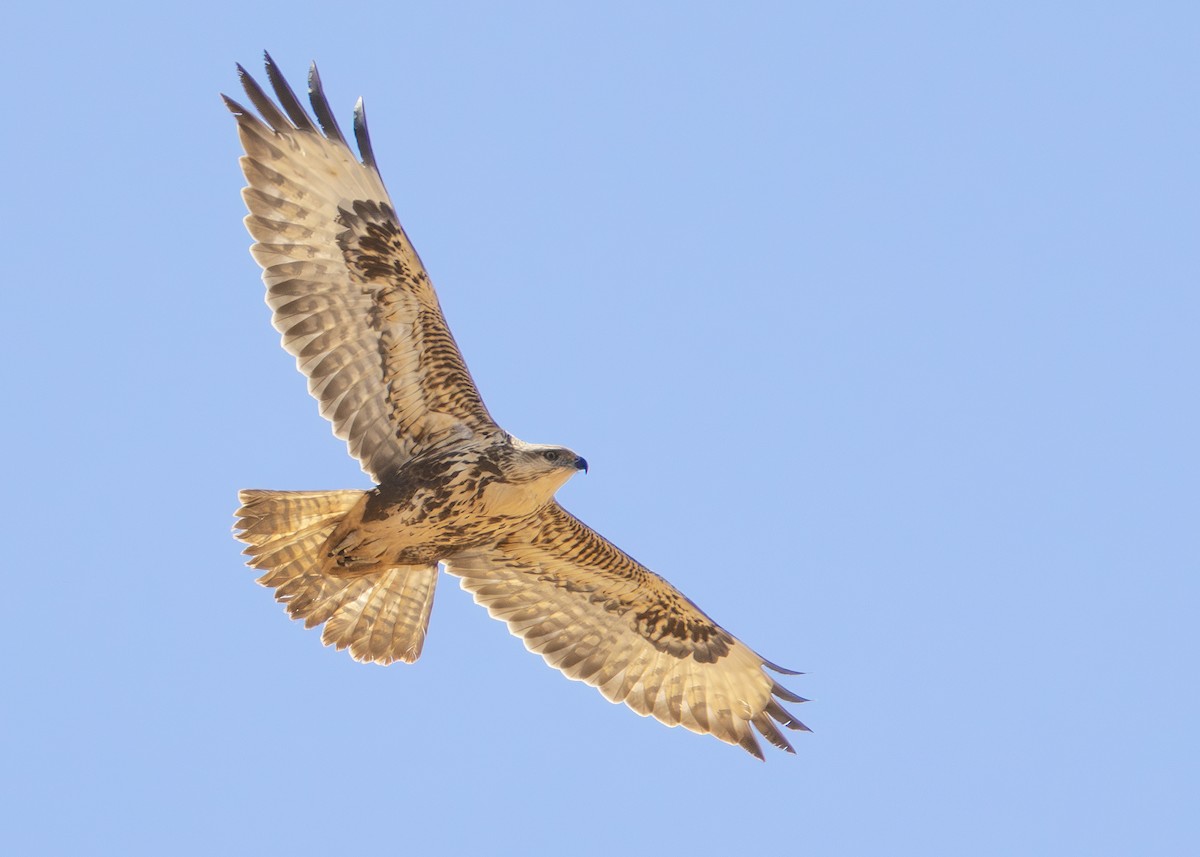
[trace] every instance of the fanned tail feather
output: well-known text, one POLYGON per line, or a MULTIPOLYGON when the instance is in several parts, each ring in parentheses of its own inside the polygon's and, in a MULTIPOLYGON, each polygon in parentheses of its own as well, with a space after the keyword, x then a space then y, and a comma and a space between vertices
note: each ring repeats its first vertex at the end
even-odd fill
POLYGON ((308 629, 324 623, 322 642, 339 650, 347 648, 356 660, 386 664, 399 660, 412 663, 421 655, 437 580, 437 566, 400 566, 353 576, 324 573, 321 569, 321 551, 332 532, 365 493, 357 490, 302 492, 241 490, 236 536, 247 545, 248 565, 264 571, 257 582, 275 590, 275 598, 284 604, 291 618, 303 619, 308 629))

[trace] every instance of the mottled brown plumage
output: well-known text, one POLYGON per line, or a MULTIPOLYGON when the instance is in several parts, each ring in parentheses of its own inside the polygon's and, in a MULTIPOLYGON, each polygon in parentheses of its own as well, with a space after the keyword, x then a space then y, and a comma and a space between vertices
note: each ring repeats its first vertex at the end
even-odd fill
POLYGON ((307 628, 324 624, 323 641, 368 662, 415 661, 424 642, 440 563, 548 664, 638 712, 734 743, 762 758, 752 726, 773 745, 793 750, 776 726, 805 729, 778 701, 802 702, 763 671, 789 672, 767 662, 710 619, 684 595, 562 509, 553 495, 586 462, 567 448, 524 443, 497 426, 484 405, 443 316, 428 275, 402 228, 380 178, 359 101, 353 126, 362 161, 355 157, 333 117, 314 65, 309 79, 314 122, 268 56, 267 71, 277 103, 239 66, 244 88, 261 119, 227 97, 246 154, 241 160, 253 256, 262 267, 273 322, 332 427, 377 485, 372 491, 242 491, 237 532, 262 582, 307 628))

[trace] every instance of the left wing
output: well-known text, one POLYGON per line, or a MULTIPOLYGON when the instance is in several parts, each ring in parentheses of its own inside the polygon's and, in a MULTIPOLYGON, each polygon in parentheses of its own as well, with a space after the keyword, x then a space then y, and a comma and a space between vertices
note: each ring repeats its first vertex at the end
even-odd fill
POLYGON ((317 121, 305 110, 268 55, 265 64, 276 102, 239 66, 243 87, 262 119, 226 96, 246 154, 239 160, 249 185, 241 193, 250 213, 244 221, 256 242, 250 250, 262 269, 274 323, 325 416, 373 480, 379 483, 413 457, 444 442, 501 434, 485 407, 445 321, 429 277, 400 224, 376 166, 360 101, 355 111, 354 130, 361 162, 344 139, 321 87, 315 64, 309 72, 309 96, 317 121))
POLYGON ((764 668, 795 675, 765 660, 710 619, 682 593, 552 502, 532 524, 492 548, 466 551, 449 560, 446 567, 493 617, 505 621, 513 634, 523 638, 526 646, 568 677, 592 685, 613 703, 623 702, 639 714, 737 744, 762 760, 763 756, 751 724, 773 745, 794 752, 774 722, 791 729, 809 731, 777 701, 804 702, 766 674, 764 668))

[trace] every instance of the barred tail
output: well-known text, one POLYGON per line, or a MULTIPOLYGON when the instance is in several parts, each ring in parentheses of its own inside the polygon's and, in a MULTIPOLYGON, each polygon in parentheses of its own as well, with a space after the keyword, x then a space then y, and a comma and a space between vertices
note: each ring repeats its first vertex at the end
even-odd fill
POLYGON ((303 619, 308 629, 325 623, 321 641, 340 650, 348 647, 355 660, 385 664, 398 660, 413 662, 421 655, 437 580, 437 566, 401 566, 350 576, 321 572, 321 551, 333 530, 366 494, 356 490, 301 492, 246 490, 239 492, 240 503, 235 535, 249 546, 243 552, 251 557, 248 565, 266 571, 257 581, 275 590, 275 595, 294 619, 303 619))

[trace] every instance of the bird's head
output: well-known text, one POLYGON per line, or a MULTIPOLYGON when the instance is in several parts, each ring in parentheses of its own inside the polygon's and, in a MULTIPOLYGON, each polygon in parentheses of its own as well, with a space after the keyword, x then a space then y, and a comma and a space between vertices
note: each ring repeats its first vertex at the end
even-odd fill
POLYGON ((570 449, 558 445, 531 444, 512 437, 498 463, 504 477, 493 484, 495 497, 505 506, 507 514, 519 514, 533 511, 551 500, 558 489, 575 473, 588 467, 586 460, 570 449))
POLYGON ((569 448, 554 445, 530 444, 514 439, 513 446, 516 453, 512 460, 513 470, 512 475, 520 481, 531 481, 556 480, 555 490, 579 470, 587 471, 588 467, 587 461, 569 448))

